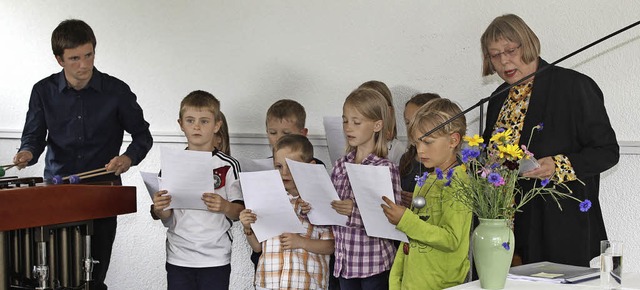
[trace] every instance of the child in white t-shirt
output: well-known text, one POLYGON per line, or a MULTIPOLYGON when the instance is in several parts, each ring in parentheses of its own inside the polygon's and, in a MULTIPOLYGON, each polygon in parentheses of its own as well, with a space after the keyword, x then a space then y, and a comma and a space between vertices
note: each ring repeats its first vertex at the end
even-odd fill
POLYGON ((212 94, 202 91, 193 91, 182 100, 178 122, 188 141, 187 150, 206 151, 212 152, 214 165, 215 189, 201 196, 208 210, 178 209, 164 210, 171 204, 171 197, 167 191, 156 192, 153 197, 153 213, 159 217, 167 228, 167 260, 166 265, 168 290, 216 289, 228 289, 229 285, 231 250, 231 238, 228 232, 232 224, 231 220, 237 220, 240 213, 244 208, 239 182, 239 166, 236 160, 215 148, 214 138, 221 126, 220 103, 212 94))

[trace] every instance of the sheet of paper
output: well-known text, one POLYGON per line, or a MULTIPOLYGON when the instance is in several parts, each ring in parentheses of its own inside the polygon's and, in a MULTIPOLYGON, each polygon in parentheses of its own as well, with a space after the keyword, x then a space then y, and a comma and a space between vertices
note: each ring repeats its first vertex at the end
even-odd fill
POLYGON ((214 187, 213 166, 212 157, 211 152, 174 149, 164 147, 161 150, 161 167, 162 177, 159 184, 160 189, 168 191, 172 198, 169 208, 196 209, 206 210, 206 206, 202 200, 203 193, 208 192, 214 192, 214 187))
POLYGON ((239 157, 241 158, 237 158, 240 164, 241 172, 250 172, 270 170, 274 170, 274 164, 272 158, 258 159, 251 159, 245 158, 239 157))
POLYGON ((385 196, 391 200, 395 201, 390 171, 387 166, 379 166, 365 165, 346 163, 347 174, 362 218, 367 235, 371 236, 408 242, 407 236, 402 232, 396 229, 395 226, 388 221, 381 207, 384 202, 381 197, 385 196))
POLYGON ((270 171, 240 172, 240 180, 246 209, 251 209, 257 216, 257 221, 251 226, 259 242, 279 235, 286 232, 291 233, 304 233, 305 230, 295 213, 293 207, 290 202, 278 170, 268 170, 270 171))
POLYGON ((345 226, 347 221, 347 217, 336 212, 331 206, 331 201, 340 199, 324 166, 319 164, 304 163, 286 159, 287 164, 295 182, 301 198, 311 205, 312 210, 308 214, 309 221, 315 225, 336 225, 345 226))
POLYGON ((331 164, 334 164, 336 160, 340 158, 345 155, 345 151, 347 146, 347 142, 344 133, 342 123, 342 116, 323 116, 323 123, 326 136, 327 144, 329 153, 331 160, 331 164))
POLYGON ((153 200, 153 196, 155 192, 159 191, 159 178, 157 173, 146 172, 140 171, 140 174, 151 199, 153 200))

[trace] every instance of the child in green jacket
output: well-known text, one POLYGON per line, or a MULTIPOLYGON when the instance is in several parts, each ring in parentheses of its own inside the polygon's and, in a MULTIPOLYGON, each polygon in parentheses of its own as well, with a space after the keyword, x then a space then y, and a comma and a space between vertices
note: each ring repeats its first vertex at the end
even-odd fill
POLYGON ((466 122, 464 115, 428 136, 423 137, 424 134, 461 111, 459 107, 447 99, 438 99, 430 102, 419 109, 409 127, 410 139, 416 145, 418 157, 425 167, 436 169, 432 174, 420 176, 413 194, 413 203, 408 209, 385 199, 384 211, 389 221, 408 236, 409 243, 401 243, 390 272, 390 289, 442 289, 463 283, 471 266, 468 258, 470 230, 472 219, 472 215, 468 208, 454 198, 453 194, 457 189, 456 183, 447 182, 452 177, 462 181, 468 178, 458 159, 462 138, 466 132, 466 122))

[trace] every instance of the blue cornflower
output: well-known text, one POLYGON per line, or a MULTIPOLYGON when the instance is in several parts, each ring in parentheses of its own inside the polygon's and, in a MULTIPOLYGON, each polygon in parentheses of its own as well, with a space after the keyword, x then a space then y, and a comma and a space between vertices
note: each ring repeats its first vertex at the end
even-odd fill
POLYGON ((495 169, 499 167, 501 165, 498 163, 494 163, 490 165, 490 169, 495 169))
POLYGON ((422 176, 420 176, 416 175, 414 179, 417 183, 418 186, 421 187, 423 186, 428 175, 428 172, 424 172, 422 176))
POLYGON ((461 158, 462 162, 467 163, 469 160, 471 152, 469 152, 473 149, 469 148, 463 148, 461 151, 461 158))
POLYGON ((585 200, 581 202, 579 206, 580 206, 580 211, 582 212, 586 212, 591 208, 592 204, 590 200, 589 199, 585 199, 585 200))
POLYGON ((508 251, 510 250, 510 243, 508 242, 503 242, 502 245, 503 248, 508 251))
POLYGON ((479 155, 480 157, 480 151, 479 149, 469 148, 465 148, 461 150, 461 158, 464 163, 466 163, 470 160, 468 159, 477 158, 479 155))
POLYGON ((500 174, 498 173, 493 172, 488 175, 488 181, 492 183, 494 183, 498 181, 500 177, 500 174))
POLYGON ((444 185, 445 187, 450 186, 450 185, 452 181, 450 178, 444 185))
POLYGON ((438 179, 440 180, 444 178, 443 173, 443 172, 440 168, 436 168, 435 170, 437 178, 438 179))
POLYGON ((451 180, 453 176, 454 172, 454 168, 450 168, 447 172, 446 178, 447 180, 451 180))
POLYGON ((547 177, 546 179, 544 179, 540 182, 542 187, 544 187, 548 185, 550 181, 547 177))
POLYGON ((470 160, 468 159, 477 158, 480 154, 480 150, 472 148, 465 148, 461 150, 461 158, 464 163, 466 163, 470 160))
POLYGON ((488 175, 487 180, 495 186, 500 186, 505 184, 505 182, 501 175, 499 173, 493 172, 488 175))

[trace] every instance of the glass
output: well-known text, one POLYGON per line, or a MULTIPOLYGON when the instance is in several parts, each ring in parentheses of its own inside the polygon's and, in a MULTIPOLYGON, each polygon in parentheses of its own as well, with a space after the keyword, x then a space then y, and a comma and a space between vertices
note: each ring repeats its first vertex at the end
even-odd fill
POLYGON ((601 251, 600 260, 600 273, 601 289, 622 289, 622 265, 623 243, 622 241, 617 241, 603 240, 600 244, 601 251))
POLYGON ((508 58, 511 58, 517 55, 516 54, 516 53, 521 46, 522 45, 518 45, 517 47, 505 49, 505 51, 498 53, 494 54, 490 54, 488 55, 493 61, 497 61, 501 59, 501 55, 505 54, 504 55, 508 58))

